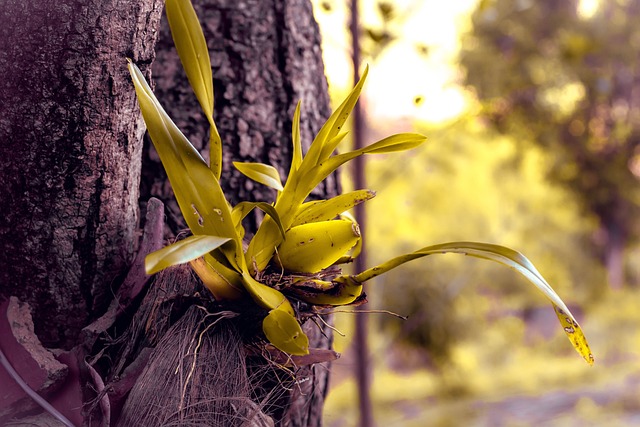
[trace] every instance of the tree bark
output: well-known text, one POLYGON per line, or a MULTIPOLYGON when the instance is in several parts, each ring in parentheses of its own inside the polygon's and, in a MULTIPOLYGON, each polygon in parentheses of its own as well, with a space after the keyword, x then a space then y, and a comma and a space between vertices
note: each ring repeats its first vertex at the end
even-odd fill
POLYGON ((80 329, 105 308, 111 298, 111 289, 130 261, 135 248, 138 213, 138 188, 143 127, 126 67, 126 56, 141 64, 152 61, 162 0, 64 0, 53 2, 33 0, 5 0, 0 3, 0 156, 0 166, 0 295, 5 298, 13 294, 33 307, 36 331, 45 345, 71 347, 80 329))

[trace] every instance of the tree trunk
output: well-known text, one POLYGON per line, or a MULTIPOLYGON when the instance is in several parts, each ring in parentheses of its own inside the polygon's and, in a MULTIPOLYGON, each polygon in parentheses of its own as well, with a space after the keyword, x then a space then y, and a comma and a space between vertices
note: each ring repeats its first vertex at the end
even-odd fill
POLYGON ((162 5, 162 0, 129 1, 125 0, 64 0, 53 2, 34 0, 3 0, 0 4, 0 155, 0 254, 0 295, 5 298, 13 294, 33 308, 36 332, 46 345, 71 347, 79 331, 89 320, 105 309, 112 295, 111 287, 126 268, 135 249, 138 214, 138 185, 140 173, 141 140, 144 130, 126 67, 126 56, 142 64, 151 62, 162 5))
MULTIPOLYGON (((131 261, 138 242, 138 204, 155 194, 168 203, 168 222, 173 233, 181 229, 181 218, 156 157, 148 147, 142 155, 143 126, 124 59, 130 56, 143 70, 152 63, 157 34, 162 34, 154 80, 162 103, 193 143, 207 156, 207 128, 172 48, 166 27, 158 32, 162 1, 90 0, 62 0, 54 3, 19 0, 5 0, 0 3, 0 72, 0 153, 5 161, 0 164, 0 253, 0 297, 16 296, 33 308, 36 332, 45 345, 71 348, 80 344, 79 331, 105 312, 131 261), (143 181, 140 193, 138 188, 141 161, 143 181)), ((211 50, 216 92, 216 119, 223 140, 225 153, 222 184, 232 203, 242 200, 273 200, 272 191, 253 184, 234 170, 230 160, 268 162, 285 173, 291 158, 291 119, 297 100, 302 99, 302 138, 307 146, 330 112, 321 56, 319 34, 309 0, 230 1, 196 0, 196 6, 211 50)), ((278 403, 283 405, 276 420, 280 426, 319 426, 329 371, 324 367, 310 367, 297 370, 298 385, 278 403)), ((306 323, 312 347, 330 348, 330 337, 306 323)), ((331 177, 315 194, 329 197, 339 192, 337 180, 331 177)), ((113 360, 114 364, 143 364, 150 352, 142 350, 137 360, 113 360)))

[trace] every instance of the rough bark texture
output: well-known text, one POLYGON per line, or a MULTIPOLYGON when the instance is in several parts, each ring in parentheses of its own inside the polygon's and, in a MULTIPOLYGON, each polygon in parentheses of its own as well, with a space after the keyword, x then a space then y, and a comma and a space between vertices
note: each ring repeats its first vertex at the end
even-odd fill
POLYGON ((133 253, 138 214, 138 187, 143 127, 126 67, 126 56, 143 65, 152 61, 162 0, 64 0, 53 2, 34 0, 3 0, 0 4, 0 152, 0 277, 1 297, 16 295, 34 308, 36 331, 45 345, 70 346, 79 330, 111 300, 111 288, 130 261, 133 253))
MULTIPOLYGON (((328 392, 329 384, 330 362, 301 367, 297 372, 297 385, 290 391, 288 406, 281 425, 289 427, 322 426, 322 414, 325 398, 328 392)), ((328 349, 332 348, 332 330, 324 324, 322 330, 315 323, 307 322, 302 328, 308 336, 312 347, 328 349)))

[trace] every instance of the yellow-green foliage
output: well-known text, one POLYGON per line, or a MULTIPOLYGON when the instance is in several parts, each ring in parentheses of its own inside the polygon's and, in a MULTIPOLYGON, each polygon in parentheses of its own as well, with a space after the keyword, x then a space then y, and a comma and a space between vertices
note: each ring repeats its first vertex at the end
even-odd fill
MULTIPOLYGON (((368 175, 372 188, 380 189, 378 197, 367 204, 372 212, 384 212, 384 215, 369 215, 368 244, 377 249, 371 253, 372 262, 378 262, 393 253, 402 252, 426 240, 435 242, 468 238, 481 241, 499 241, 527 252, 538 267, 574 304, 586 302, 602 289, 604 274, 588 248, 588 241, 594 228, 594 220, 583 217, 575 201, 566 190, 550 184, 545 179, 545 155, 540 149, 515 142, 486 128, 476 120, 466 118, 444 129, 431 129, 434 140, 419 151, 381 159, 372 159, 368 164, 368 175), (401 166, 402 174, 395 173, 401 166)), ((429 260, 394 271, 378 279, 379 286, 367 289, 377 306, 412 317, 406 322, 384 316, 380 321, 407 341, 427 349, 438 362, 450 362, 448 350, 452 343, 487 328, 483 321, 487 315, 522 313, 526 308, 540 306, 543 301, 518 284, 522 279, 511 271, 497 268, 493 264, 451 256, 429 260)))
MULTIPOLYGON (((534 417, 559 426, 586 425, 634 425, 621 420, 622 413, 639 409, 628 404, 635 391, 622 391, 627 377, 640 370, 640 333, 636 293, 606 294, 604 275, 585 243, 595 228, 592 220, 584 217, 568 193, 545 182, 544 154, 536 148, 518 152, 514 141, 493 134, 477 123, 467 121, 445 130, 429 130, 434 139, 417 154, 408 153, 400 158, 374 159, 368 163, 368 178, 372 187, 380 190, 378 198, 368 203, 373 213, 383 209, 389 214, 369 216, 368 244, 377 250, 368 252, 373 262, 430 238, 436 242, 466 236, 482 240, 499 240, 524 249, 547 276, 584 309, 592 346, 602 355, 604 367, 588 370, 571 362, 570 353, 556 351, 563 334, 549 329, 546 338, 523 320, 523 308, 543 303, 524 288, 513 284, 521 279, 512 272, 488 264, 460 257, 441 257, 403 267, 377 279, 378 285, 367 288, 377 306, 413 316, 406 323, 384 316, 375 319, 371 337, 374 361, 372 395, 378 425, 421 426, 502 425, 535 425, 534 417), (441 363, 439 370, 430 369, 420 351, 408 349, 397 332, 422 315, 440 322, 436 329, 447 346, 447 363, 441 363), (560 414, 554 413, 550 398, 555 395, 570 399, 560 414), (396 324, 391 333, 381 333, 377 321, 396 324), (404 176, 420 176, 412 181, 392 174, 401 164, 404 176), (520 408, 522 415, 502 413, 504 406, 520 408), (620 396, 605 401, 611 389, 620 396), (502 295, 508 290, 514 291, 508 298, 502 295), (408 312, 401 307, 413 307, 416 311, 408 312), (497 418, 489 421, 492 411, 497 418)), ((353 425, 357 417, 353 395, 356 384, 339 376, 333 380, 338 384, 329 396, 324 414, 328 425, 353 425)), ((338 328, 349 334, 350 330, 343 326, 349 319, 339 318, 338 328)), ((349 351, 348 342, 340 339, 341 351, 349 351)), ((419 331, 424 336, 435 331, 419 331)), ((334 369, 340 374, 339 361, 334 369)))
MULTIPOLYGON (((584 217, 575 200, 569 193, 545 181, 545 153, 534 147, 520 151, 513 140, 490 131, 472 118, 457 123, 443 130, 430 130, 431 142, 420 150, 391 157, 371 159, 368 164, 369 185, 378 191, 378 197, 367 204, 372 213, 382 209, 385 215, 371 215, 368 232, 369 242, 385 242, 373 255, 375 262, 397 252, 397 245, 412 246, 425 240, 433 242, 466 239, 485 241, 497 241, 523 250, 562 292, 571 283, 589 284, 582 280, 591 276, 590 282, 598 282, 601 276, 593 276, 593 271, 585 272, 583 277, 577 276, 588 264, 590 253, 574 243, 589 237, 595 226, 594 220, 584 217), (402 173, 396 173, 401 167, 402 173)), ((455 259, 456 264, 467 261, 455 259)))

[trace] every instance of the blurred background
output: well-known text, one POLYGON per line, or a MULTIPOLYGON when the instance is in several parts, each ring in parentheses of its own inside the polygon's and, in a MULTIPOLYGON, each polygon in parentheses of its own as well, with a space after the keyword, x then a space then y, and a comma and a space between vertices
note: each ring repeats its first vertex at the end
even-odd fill
MULTIPOLYGON (((495 263, 453 255, 430 257, 413 262, 368 284, 369 309, 382 309, 409 316, 405 322, 387 314, 367 314, 373 416, 378 426, 640 426, 640 108, 640 0, 387 0, 360 0, 361 61, 371 67, 361 101, 366 119, 365 142, 370 143, 392 133, 414 131, 428 135, 429 143, 412 152, 368 157, 366 167, 367 187, 377 191, 377 197, 367 203, 367 224, 364 234, 369 266, 428 245, 456 240, 473 240, 506 245, 525 254, 566 302, 581 323, 597 362, 590 368, 572 348, 544 296, 516 273, 495 263)), ((326 70, 332 99, 337 106, 352 86, 350 3, 345 0, 314 0, 314 10, 321 29, 326 70)), ((343 357, 332 366, 331 390, 325 408, 325 426, 358 426, 360 418, 355 373, 353 313, 336 313, 336 347, 343 357)), ((343 187, 351 188, 348 169, 343 171, 343 187)))

